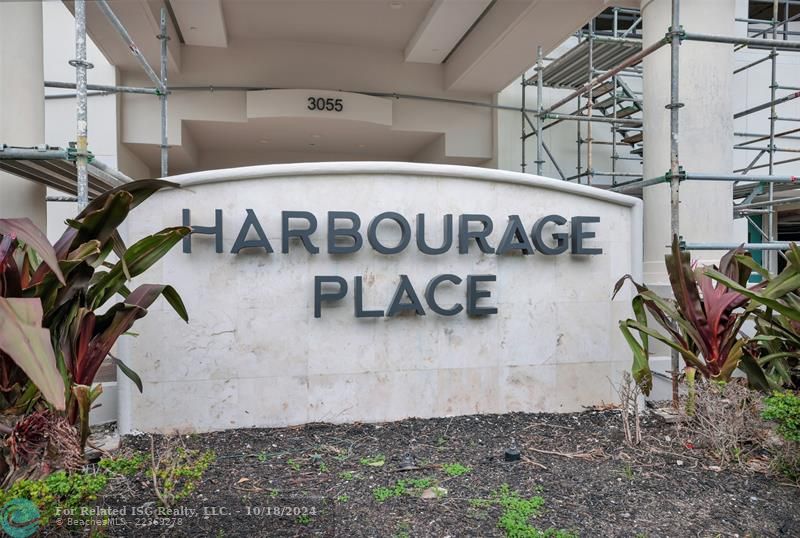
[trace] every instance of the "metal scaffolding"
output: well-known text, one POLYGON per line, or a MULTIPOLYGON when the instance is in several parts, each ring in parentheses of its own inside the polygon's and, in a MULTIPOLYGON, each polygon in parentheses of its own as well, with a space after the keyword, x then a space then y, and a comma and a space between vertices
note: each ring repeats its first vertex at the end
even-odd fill
MULTIPOLYGON (((518 112, 521 116, 522 140, 522 170, 526 171, 525 141, 532 136, 536 137, 536 172, 541 174, 546 157, 562 179, 608 187, 615 191, 638 194, 647 186, 663 183, 670 183, 672 212, 671 229, 679 236, 678 210, 680 182, 688 180, 721 180, 734 182, 734 198, 743 201, 735 206, 736 215, 767 215, 765 239, 773 243, 775 226, 774 206, 784 203, 774 197, 776 192, 795 188, 796 177, 775 175, 775 166, 800 160, 800 156, 776 161, 777 152, 800 153, 800 148, 775 146, 776 139, 800 139, 800 128, 777 131, 776 122, 800 120, 776 115, 776 106, 800 97, 800 88, 777 84, 777 60, 779 52, 800 50, 800 42, 788 38, 800 33, 790 31, 788 23, 800 19, 800 13, 790 17, 789 5, 800 5, 799 0, 753 0, 772 4, 772 20, 736 19, 748 25, 748 37, 717 36, 686 32, 679 24, 679 1, 673 0, 673 22, 663 37, 646 48, 641 45, 641 14, 635 9, 613 8, 602 14, 577 33, 578 44, 559 58, 548 60, 538 48, 534 76, 522 79, 522 101, 519 107, 475 101, 383 92, 357 92, 372 96, 432 101, 518 112), (764 49, 767 55, 733 71, 739 73, 767 61, 771 62, 770 101, 737 113, 735 119, 769 109, 770 133, 734 133, 748 139, 733 146, 736 151, 754 151, 755 156, 746 168, 714 176, 685 172, 680 166, 677 143, 679 124, 678 69, 680 44, 685 40, 732 44, 738 48, 764 49), (643 126, 641 94, 631 88, 631 81, 642 76, 640 64, 643 59, 666 45, 670 46, 671 65, 670 120, 671 138, 670 169, 657 178, 643 178, 640 173, 619 170, 619 160, 642 161, 643 126), (543 132, 569 120, 577 123, 576 174, 567 175, 544 140, 543 132), (610 171, 595 170, 594 149, 599 146, 611 146, 610 171), (546 108, 542 101, 544 86, 573 90, 546 108), (592 127, 596 123, 610 125, 611 140, 594 139, 592 127), (526 89, 535 84, 537 93, 536 108, 526 108, 526 89), (634 148, 630 157, 619 155, 619 148, 626 145, 634 148), (611 177, 611 185, 597 185, 595 178, 611 177), (573 100, 578 104, 568 112, 558 111, 573 100), (767 176, 752 175, 752 171, 768 168, 767 176), (597 29, 602 20, 611 22, 611 28, 597 29), (783 18, 778 18, 781 4, 784 8, 783 18), (769 162, 760 162, 766 154, 769 162)), ((168 95, 176 91, 256 91, 276 88, 231 86, 191 86, 167 87, 168 30, 166 9, 162 8, 160 20, 160 74, 152 68, 106 0, 97 0, 96 4, 120 36, 155 87, 140 87, 87 84, 86 70, 92 67, 86 60, 85 0, 75 0, 76 59, 70 62, 76 69, 76 83, 45 81, 45 87, 75 89, 75 95, 47 96, 51 98, 77 98, 77 143, 73 151, 66 152, 66 159, 75 161, 77 173, 76 192, 79 204, 88 202, 87 171, 91 160, 86 135, 87 118, 86 107, 87 95, 126 93, 153 95, 159 98, 161 125, 160 159, 162 176, 168 175, 168 95)), ((0 150, 0 161, 18 158, 0 150)))
MULTIPOLYGON (((0 145, 0 170, 31 180, 73 195, 76 202, 79 186, 75 179, 78 174, 77 146, 73 145, 66 149, 43 146, 25 148, 0 145)), ((86 182, 84 186, 89 197, 94 197, 109 189, 131 181, 129 177, 95 159, 89 151, 85 168, 86 182)))
MULTIPOLYGON (((776 133, 776 121, 800 121, 800 118, 778 117, 775 106, 800 98, 800 88, 780 85, 777 80, 777 60, 779 52, 800 51, 800 41, 790 41, 788 36, 800 34, 789 30, 788 23, 800 19, 800 13, 789 17, 789 5, 800 5, 798 0, 765 0, 773 5, 771 20, 751 19, 736 19, 748 25, 747 37, 718 36, 687 32, 680 24, 680 1, 672 0, 670 25, 663 38, 646 48, 627 37, 642 21, 636 10, 624 10, 629 19, 636 17, 623 35, 619 31, 619 19, 622 9, 612 7, 610 15, 612 21, 610 37, 598 35, 594 19, 578 35, 578 44, 562 56, 543 67, 540 52, 537 56, 536 75, 523 83, 522 100, 524 110, 526 86, 537 84, 537 122, 547 119, 556 119, 555 110, 573 101, 577 100, 577 112, 535 130, 539 133, 563 120, 577 120, 577 174, 565 179, 580 181, 584 176, 589 185, 596 176, 611 176, 611 191, 641 193, 644 188, 661 183, 670 184, 670 230, 672 235, 680 238, 684 250, 726 250, 740 246, 750 250, 765 251, 768 270, 777 271, 777 254, 788 248, 788 243, 775 240, 776 225, 775 206, 800 202, 800 196, 781 199, 774 198, 777 190, 795 190, 800 176, 774 174, 776 165, 800 160, 800 156, 776 162, 775 155, 779 152, 798 153, 800 149, 775 146, 776 139, 800 131, 795 128, 776 133), (679 96, 680 45, 684 40, 729 44, 739 48, 763 49, 769 52, 766 56, 735 70, 735 75, 767 61, 771 62, 770 101, 734 114, 734 119, 769 109, 769 134, 735 133, 751 139, 733 146, 736 151, 758 151, 747 167, 732 173, 706 174, 687 172, 680 166, 679 137, 681 103, 679 96), (639 144, 643 143, 643 132, 623 134, 623 140, 617 141, 618 133, 626 124, 619 120, 642 112, 641 102, 629 89, 619 92, 620 87, 625 88, 624 76, 641 76, 635 69, 642 59, 666 45, 670 46, 670 99, 666 106, 670 113, 670 168, 662 176, 647 179, 636 173, 623 174, 617 171, 617 147, 620 143, 639 144), (762 237, 762 241, 743 244, 693 243, 683 241, 680 228, 680 185, 682 181, 733 181, 733 199, 742 201, 735 205, 735 215, 745 216, 762 237), (591 126, 597 119, 592 112, 599 108, 605 121, 611 124, 611 165, 611 173, 593 171, 592 145, 602 142, 593 140, 591 126), (542 106, 542 85, 549 87, 574 89, 571 93, 546 108, 542 106), (766 231, 754 221, 753 215, 766 215, 766 231), (632 106, 620 109, 619 100, 629 98, 632 106), (768 167, 768 175, 754 175, 749 172, 768 167), (585 169, 582 168, 582 143, 586 146, 585 169), (585 140, 581 135, 581 122, 587 123, 585 140), (619 176, 632 176, 636 179, 617 182, 619 176), (757 164, 765 154, 769 156, 767 164, 757 164), (599 103, 598 98, 610 92, 612 96, 599 103), (784 5, 784 18, 779 18, 779 5, 784 5), (790 90, 790 94, 778 95, 779 90, 790 90), (765 195, 765 200, 754 201, 757 197, 765 195), (752 146, 765 141, 767 146, 752 146), (609 119, 607 109, 614 112, 609 119)), ((673 402, 677 402, 679 357, 673 349, 671 356, 673 402)), ((541 171, 542 143, 537 141, 536 155, 537 171, 541 171)), ((522 130, 523 172, 526 165, 524 147, 528 135, 522 130)), ((553 156, 547 151, 549 160, 560 170, 553 156)))
MULTIPOLYGON (((637 10, 612 7, 577 33, 578 44, 544 66, 539 53, 537 59, 536 74, 522 83, 522 116, 534 115, 538 124, 545 120, 554 120, 526 134, 523 121, 522 147, 527 139, 564 121, 577 121, 578 127, 575 175, 564 177, 561 168, 545 145, 537 140, 536 153, 537 172, 540 172, 545 154, 564 180, 592 183, 596 177, 611 177, 611 185, 594 185, 640 196, 645 187, 663 183, 670 184, 671 232, 680 237, 679 210, 681 181, 730 181, 734 183, 735 215, 740 216, 766 215, 766 231, 759 229, 765 242, 749 243, 745 247, 755 250, 774 250, 776 229, 775 206, 786 204, 785 199, 775 197, 775 192, 795 189, 799 177, 775 175, 775 166, 800 161, 800 156, 776 161, 776 153, 800 153, 800 148, 775 145, 776 139, 797 140, 800 128, 777 131, 776 124, 780 121, 800 121, 800 119, 778 116, 775 106, 800 98, 800 87, 781 85, 777 79, 777 60, 780 52, 800 51, 800 41, 789 39, 800 33, 789 29, 789 23, 800 19, 800 12, 790 17, 790 6, 800 5, 799 0, 754 0, 772 5, 771 19, 736 19, 748 25, 747 37, 719 36, 688 32, 680 25, 679 0, 672 0, 672 21, 663 38, 643 49, 640 40, 629 38, 640 28, 641 16, 637 10), (680 164, 678 143, 679 123, 679 53, 681 43, 686 40, 734 45, 736 51, 743 47, 768 51, 764 57, 734 70, 734 75, 767 61, 771 62, 770 101, 733 114, 735 119, 769 109, 769 133, 734 133, 749 140, 734 144, 735 151, 752 151, 757 153, 746 167, 732 173, 702 174, 685 172, 680 164), (643 178, 640 173, 618 171, 618 160, 642 160, 642 100, 625 82, 626 78, 642 76, 638 64, 647 56, 666 45, 670 46, 670 101, 665 105, 670 111, 670 168, 661 177, 643 178), (593 170, 593 148, 598 145, 611 145, 611 172, 593 170), (548 107, 542 106, 541 86, 574 90, 548 107), (611 123, 611 141, 594 140, 591 127, 596 122, 611 123), (537 85, 537 111, 532 113, 524 109, 526 87, 537 85), (636 157, 623 157, 618 154, 618 147, 626 144, 637 147, 632 152, 636 157), (577 102, 576 111, 570 114, 562 114, 555 111, 573 101, 577 102), (596 21, 611 19, 611 29, 597 32, 596 21), (619 22, 622 17, 630 24, 627 30, 621 31, 619 22), (768 175, 753 175, 752 171, 768 168, 768 175), (584 122, 587 126, 585 138, 580 127, 584 122), (768 156, 768 163, 759 163, 764 155, 768 156), (787 90, 791 93, 781 95, 777 92, 787 90), (782 5, 783 17, 778 16, 782 5)), ((767 267, 775 271, 776 257, 770 254, 767 267)), ((685 249, 705 248, 697 243, 682 243, 685 249)), ((526 167, 524 149, 521 169, 526 167)))
POLYGON ((31 148, 16 147, 0 144, 0 169, 69 193, 75 193, 75 197, 48 197, 48 201, 76 201, 80 210, 85 208, 90 198, 120 184, 131 181, 129 177, 93 159, 88 147, 88 106, 87 99, 89 95, 120 93, 133 93, 154 95, 159 97, 161 112, 161 177, 168 175, 167 104, 168 100, 167 71, 168 34, 166 9, 162 6, 160 21, 160 75, 156 74, 106 0, 96 0, 96 4, 118 33, 149 79, 155 84, 156 88, 143 88, 87 84, 87 70, 95 67, 86 59, 86 0, 75 0, 75 58, 68 63, 75 68, 76 83, 45 81, 45 87, 75 89, 75 94, 47 97, 76 98, 76 142, 68 149, 54 148, 44 145, 31 148), (67 178, 71 175, 75 177, 74 183, 67 178))

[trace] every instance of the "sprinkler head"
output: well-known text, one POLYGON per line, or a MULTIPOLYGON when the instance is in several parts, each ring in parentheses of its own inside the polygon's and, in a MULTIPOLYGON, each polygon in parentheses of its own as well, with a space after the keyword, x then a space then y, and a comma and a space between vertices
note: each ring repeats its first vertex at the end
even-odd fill
POLYGON ((517 448, 515 440, 512 437, 511 442, 511 446, 505 450, 505 454, 504 458, 506 462, 519 461, 521 457, 519 449, 517 448))
POLYGON ((519 461, 521 457, 519 449, 512 447, 505 450, 504 460, 507 462, 519 461))
POLYGON ((398 468, 400 470, 411 470, 416 469, 416 464, 413 455, 410 453, 406 453, 403 457, 398 468))

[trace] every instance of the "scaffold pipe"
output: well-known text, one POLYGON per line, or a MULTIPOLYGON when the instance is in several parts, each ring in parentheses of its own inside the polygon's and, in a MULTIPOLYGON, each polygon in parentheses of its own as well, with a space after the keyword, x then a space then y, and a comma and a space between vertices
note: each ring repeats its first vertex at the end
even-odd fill
POLYGON ((46 149, 4 147, 0 145, 0 160, 56 160, 61 159, 65 160, 69 158, 67 149, 58 149, 44 148, 46 149))
POLYGON ((645 180, 638 180, 621 183, 610 189, 614 192, 623 192, 637 188, 641 188, 666 182, 666 176, 660 176, 645 180))
POLYGON ((582 95, 592 88, 610 78, 624 69, 639 62, 645 57, 659 49, 667 43, 668 39, 664 37, 638 53, 633 55, 615 67, 592 79, 581 87, 549 107, 544 112, 548 114, 552 112, 561 106, 582 95))
POLYGON ((734 206, 734 210, 744 210, 768 206, 782 205, 786 205, 791 204, 800 203, 800 197, 792 197, 788 198, 783 198, 775 199, 771 201, 767 200, 763 201, 750 203, 746 204, 742 204, 734 206))
MULTIPOLYGON (((107 85, 87 84, 87 89, 90 90, 112 93, 130 93, 155 95, 160 94, 158 90, 151 88, 107 85)), ((44 86, 48 88, 76 89, 76 84, 74 83, 51 81, 45 81, 44 86)))
POLYGON ((800 176, 788 175, 747 175, 747 176, 732 174, 725 174, 685 173, 684 179, 689 180, 712 181, 746 181, 772 183, 796 183, 800 184, 800 176))
POLYGON ((769 243, 683 243, 680 247, 684 250, 731 250, 739 248, 743 248, 746 250, 787 250, 791 247, 789 242, 771 242, 769 243))
POLYGON ((796 41, 798 42, 773 39, 751 38, 746 38, 727 36, 721 36, 687 32, 683 34, 682 39, 687 40, 738 45, 745 45, 749 47, 754 47, 773 48, 777 50, 782 50, 793 51, 800 50, 800 41, 796 41))
POLYGON ((734 114, 734 120, 748 115, 774 106, 789 101, 796 99, 800 96, 800 91, 772 100, 771 101, 734 114))
POLYGON ((96 4, 101 10, 111 24, 119 34, 136 60, 140 65, 150 80, 158 87, 161 92, 164 89, 158 76, 148 63, 146 59, 137 46, 124 26, 114 13, 106 0, 96 0, 96 4))
POLYGON ((76 58, 70 63, 75 67, 76 77, 77 103, 76 118, 77 129, 76 148, 77 194, 78 210, 82 211, 88 204, 88 139, 87 69, 92 65, 87 62, 86 51, 87 47, 86 14, 85 0, 75 0, 75 42, 76 58))

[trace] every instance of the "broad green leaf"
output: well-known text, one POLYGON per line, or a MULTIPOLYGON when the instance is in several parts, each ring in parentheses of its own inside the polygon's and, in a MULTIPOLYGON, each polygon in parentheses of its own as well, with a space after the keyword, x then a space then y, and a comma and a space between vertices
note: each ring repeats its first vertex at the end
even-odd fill
POLYGON ((745 339, 738 339, 731 350, 727 355, 725 361, 722 365, 720 372, 715 378, 722 381, 728 381, 733 373, 739 366, 742 355, 743 355, 742 348, 745 343, 745 339))
POLYGON ((731 280, 726 276, 713 269, 710 269, 705 272, 709 277, 722 283, 729 288, 738 292, 757 302, 769 307, 770 308, 795 321, 800 321, 800 311, 794 309, 785 305, 776 299, 769 298, 748 289, 731 280))
POLYGON ((175 311, 184 321, 188 323, 188 313, 182 299, 176 290, 171 286, 165 286, 162 293, 167 302, 172 306, 175 311))
POLYGON ((158 233, 144 238, 128 248, 123 259, 119 262, 93 286, 89 289, 88 300, 93 308, 99 307, 120 290, 127 280, 122 264, 126 265, 131 277, 135 277, 144 272, 159 260, 185 236, 191 232, 189 227, 175 227, 165 229, 158 233))
POLYGON ((742 263, 741 258, 751 257, 751 254, 743 249, 742 247, 738 247, 727 252, 721 259, 719 263, 719 271, 742 285, 746 285, 752 272, 752 268, 746 263, 742 263))
POLYGON ((779 340, 779 337, 774 335, 765 335, 761 334, 763 335, 757 335, 754 337, 750 339, 753 340, 765 342, 779 340))
POLYGON ((700 328, 706 325, 702 302, 691 264, 690 252, 680 251, 678 237, 673 235, 671 254, 665 255, 665 261, 670 282, 676 300, 684 317, 695 327, 700 328))
POLYGON ((133 199, 133 195, 125 191, 119 191, 107 197, 103 205, 97 209, 87 213, 81 220, 80 228, 74 241, 79 244, 91 240, 97 240, 104 246, 113 236, 119 226, 123 223, 129 212, 133 199))
POLYGON ((686 363, 695 367, 707 376, 708 369, 702 361, 689 349, 677 343, 672 339, 646 326, 632 320, 627 320, 625 323, 627 327, 635 329, 640 332, 643 332, 667 345, 680 353, 686 363))
POLYGON ((159 190, 167 188, 180 188, 179 184, 162 180, 154 179, 144 179, 127 183, 105 192, 90 202, 81 214, 78 215, 77 219, 81 219, 88 214, 102 207, 106 202, 107 198, 112 196, 121 191, 129 193, 133 196, 130 206, 131 211, 137 206, 159 190))
MULTIPOLYGON (((636 296, 632 301, 632 308, 638 322, 643 325, 647 325, 647 315, 643 305, 644 301, 640 296, 636 296)), ((648 337, 645 333, 641 333, 642 345, 645 356, 649 355, 649 341, 648 337)))
POLYGON ((626 325, 626 321, 620 321, 620 329, 633 353, 632 375, 635 381, 645 395, 649 395, 652 389, 652 372, 649 366, 649 357, 644 347, 635 338, 626 325))
POLYGON ((759 274, 763 279, 768 280, 772 277, 769 272, 749 255, 740 254, 735 257, 740 263, 748 267, 753 271, 759 274))
POLYGON ((117 303, 106 313, 97 317, 95 322, 91 326, 91 343, 81 352, 76 354, 75 382, 90 385, 93 381, 97 371, 119 337, 129 329, 136 320, 146 315, 147 311, 144 307, 129 304, 117 303))
POLYGON ((123 373, 127 377, 135 384, 138 389, 140 393, 143 392, 143 385, 141 379, 137 373, 126 365, 123 361, 109 353, 114 362, 120 369, 123 373))
POLYGON ((0 298, 0 347, 25 373, 41 392, 44 398, 57 410, 65 410, 65 389, 61 375, 57 368, 55 355, 51 342, 50 332, 42 326, 43 311, 39 298, 0 298))
POLYGON ((113 246, 114 246, 112 241, 107 241, 104 245, 102 249, 97 255, 91 262, 91 266, 95 269, 105 265, 106 260, 109 255, 113 250, 113 246))
POLYGON ((97 371, 119 337, 131 328, 136 320, 146 315, 147 310, 158 297, 163 294, 184 320, 188 320, 188 316, 177 292, 171 286, 146 284, 139 287, 128 295, 124 303, 119 303, 115 305, 104 314, 92 319, 88 327, 91 332, 91 341, 77 351, 76 382, 86 384, 91 384, 97 371))
POLYGON ((800 358, 800 352, 796 351, 791 352, 778 352, 763 356, 758 358, 757 363, 762 367, 768 366, 771 362, 776 361, 779 359, 794 357, 792 358, 800 358))
POLYGON ((59 266, 55 250, 46 237, 34 224, 29 218, 19 218, 17 219, 0 219, 0 235, 15 237, 23 242, 35 251, 40 256, 42 260, 56 276, 60 282, 65 283, 64 277, 59 266))
POLYGON ((100 253, 101 242, 98 240, 90 240, 81 244, 74 250, 67 255, 67 260, 72 261, 83 261, 90 257, 100 253))
POLYGON ((771 391, 771 386, 762 368, 753 358, 746 354, 741 357, 739 367, 746 375, 750 386, 755 389, 760 391, 767 392, 771 391))

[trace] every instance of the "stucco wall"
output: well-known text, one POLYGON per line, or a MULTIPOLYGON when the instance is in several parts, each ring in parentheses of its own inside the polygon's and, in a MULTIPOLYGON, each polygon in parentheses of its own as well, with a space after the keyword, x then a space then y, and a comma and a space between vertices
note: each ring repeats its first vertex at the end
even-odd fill
MULTIPOLYGON (((147 275, 147 282, 167 282, 179 288, 191 316, 185 325, 164 301, 157 303, 135 329, 142 337, 128 339, 123 352, 144 381, 144 393, 121 389, 121 428, 145 430, 209 430, 234 427, 287 425, 316 421, 382 421, 414 416, 434 416, 513 411, 569 411, 614 398, 610 382, 629 366, 629 352, 615 325, 628 314, 629 295, 610 300, 612 285, 621 274, 641 272, 641 202, 632 198, 537 176, 467 167, 397 163, 319 163, 265 166, 206 172, 176 177, 186 188, 162 192, 134 211, 130 221, 130 240, 181 223, 182 208, 190 208, 193 225, 214 225, 214 209, 223 209, 223 253, 215 253, 213 237, 193 235, 191 255, 176 248, 147 275), (422 255, 413 243, 399 255, 380 255, 370 248, 365 235, 368 222, 382 211, 397 211, 414 224, 415 214, 425 213, 430 245, 440 244, 443 215, 461 213, 483 213, 492 217, 495 225, 490 241, 496 248, 510 215, 518 214, 528 230, 538 218, 551 214, 600 216, 601 222, 590 227, 598 235, 586 244, 604 249, 602 255, 485 255, 472 246, 468 254, 458 254, 457 241, 445 255, 422 255), (428 309, 423 296, 427 281, 440 273, 497 275, 486 304, 498 307, 498 315, 441 317, 428 309), (364 319, 354 318, 353 276, 364 276, 364 308, 387 308, 402 273, 410 277, 428 315, 364 319), (364 246, 356 254, 327 254, 326 212, 351 210, 361 215, 364 246), (288 254, 281 253, 281 213, 284 209, 313 212, 321 225, 312 237, 321 252, 313 255, 294 242, 288 254), (248 210, 253 208, 275 252, 258 250, 229 253, 248 210), (314 318, 314 275, 340 275, 350 283, 349 295, 337 304, 324 304, 321 318, 314 318)), ((465 301, 463 285, 441 288, 436 297, 445 305, 465 301)), ((399 235, 394 226, 379 229, 387 244, 399 235)))

